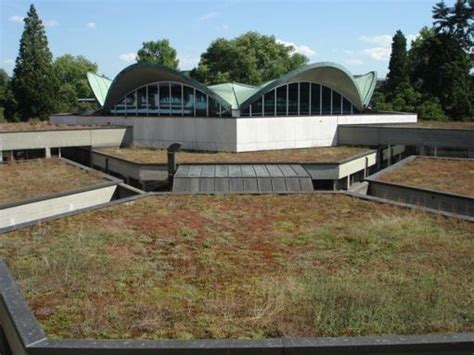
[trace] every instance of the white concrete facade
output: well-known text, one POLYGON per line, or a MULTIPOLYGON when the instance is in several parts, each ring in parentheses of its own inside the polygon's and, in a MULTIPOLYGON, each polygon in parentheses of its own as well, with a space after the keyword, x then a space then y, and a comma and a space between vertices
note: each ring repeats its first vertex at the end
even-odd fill
POLYGON ((0 229, 20 224, 34 221, 85 208, 109 202, 111 201, 118 185, 109 186, 71 194, 32 202, 28 202, 10 207, 4 208, 0 211, 0 229))
POLYGON ((175 141, 181 143, 184 149, 193 150, 243 152, 249 151, 337 146, 337 129, 339 124, 377 124, 400 123, 415 123, 417 119, 417 114, 371 114, 367 115, 297 116, 293 117, 280 116, 276 117, 226 118, 181 117, 105 116, 52 116, 50 122, 60 124, 101 125, 120 125, 133 127, 133 144, 141 146, 164 148, 175 141))

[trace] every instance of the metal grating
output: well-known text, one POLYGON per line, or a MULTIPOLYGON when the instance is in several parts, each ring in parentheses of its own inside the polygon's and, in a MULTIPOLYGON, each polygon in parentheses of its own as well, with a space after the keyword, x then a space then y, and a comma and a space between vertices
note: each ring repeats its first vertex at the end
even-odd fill
POLYGON ((309 174, 301 165, 295 164, 230 164, 228 165, 180 165, 174 177, 173 192, 200 193, 271 193, 304 192, 313 191, 313 187, 311 178, 309 174))

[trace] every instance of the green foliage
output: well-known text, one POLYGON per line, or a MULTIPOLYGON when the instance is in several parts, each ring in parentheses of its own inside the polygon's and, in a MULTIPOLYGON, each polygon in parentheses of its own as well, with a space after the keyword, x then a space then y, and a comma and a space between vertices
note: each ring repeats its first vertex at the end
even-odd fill
POLYGON ((24 29, 20 42, 20 48, 18 57, 17 57, 12 80, 12 89, 13 95, 17 103, 17 111, 21 119, 24 120, 35 117, 46 119, 54 111, 55 105, 55 96, 57 92, 57 81, 55 77, 52 65, 52 55, 48 47, 48 43, 44 27, 42 22, 38 16, 34 5, 31 5, 26 18, 24 29))
POLYGON ((10 89, 10 79, 8 75, 5 70, 1 69, 0 70, 0 122, 6 121, 4 113, 7 96, 10 89))
POLYGON ((273 79, 308 63, 308 57, 294 52, 294 47, 277 42, 274 36, 268 36, 262 35, 256 32, 249 32, 230 40, 220 38, 212 42, 206 51, 201 55, 201 59, 197 68, 193 69, 191 73, 192 77, 206 84, 217 84, 232 81, 258 85, 273 79))
POLYGON ((474 25, 473 27, 474 11, 472 0, 456 0, 456 1, 453 7, 447 7, 444 1, 438 2, 432 9, 434 24, 433 22, 434 28, 437 33, 443 33, 454 39, 459 43, 460 43, 464 50, 469 51, 473 45, 473 37, 474 25))
POLYGON ((137 62, 146 62, 160 65, 174 69, 178 69, 179 61, 177 58, 177 53, 175 49, 171 46, 169 40, 163 38, 163 40, 143 42, 143 47, 138 51, 137 56, 137 62))
POLYGON ((79 110, 88 108, 87 104, 78 104, 78 98, 89 98, 94 96, 87 82, 87 72, 97 72, 97 64, 90 61, 83 56, 74 56, 67 54, 60 57, 56 58, 53 65, 54 71, 58 81, 59 87, 56 98, 56 112, 73 112, 79 110))
POLYGON ((393 37, 391 55, 389 65, 389 72, 387 76, 386 86, 387 90, 396 90, 399 86, 403 85, 407 85, 409 81, 408 62, 408 58, 407 51, 406 47, 407 43, 406 39, 403 33, 399 29, 393 37))

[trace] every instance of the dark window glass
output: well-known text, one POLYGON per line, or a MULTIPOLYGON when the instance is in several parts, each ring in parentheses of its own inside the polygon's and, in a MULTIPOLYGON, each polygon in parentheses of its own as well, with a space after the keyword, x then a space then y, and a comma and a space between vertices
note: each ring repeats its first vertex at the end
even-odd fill
POLYGON ((309 113, 309 91, 310 87, 309 83, 303 82, 301 83, 300 84, 300 115, 308 115, 309 113))
POLYGON ((278 88, 277 89, 277 115, 286 115, 287 113, 287 86, 285 85, 278 88))
POLYGON ((134 92, 126 96, 126 111, 127 115, 136 115, 137 104, 136 95, 136 91, 134 91, 134 92))
POLYGON ((143 87, 137 90, 137 109, 138 115, 146 115, 147 113, 147 92, 146 87, 143 87))
POLYGON ((194 114, 194 88, 188 86, 184 86, 183 89, 184 103, 183 112, 185 116, 193 116, 194 114))
POLYGON ((320 93, 321 85, 312 83, 311 86, 311 114, 314 115, 320 115, 321 113, 321 108, 320 101, 321 95, 320 93))
POLYGON ((243 117, 248 117, 250 113, 250 105, 246 107, 241 110, 240 115, 243 117))
POLYGON ((331 89, 327 87, 323 86, 322 87, 322 114, 325 115, 330 115, 331 113, 331 89))
POLYGON ((180 84, 171 84, 171 115, 174 116, 178 116, 182 115, 182 103, 183 105, 182 98, 182 85, 180 84))
POLYGON ((351 104, 347 99, 343 98, 343 114, 351 114, 351 104))
POLYGON ((196 116, 201 117, 206 117, 207 113, 207 102, 206 95, 202 92, 198 90, 196 90, 196 104, 195 102, 196 108, 196 116))
POLYGON ((333 91, 333 100, 332 98, 333 105, 332 114, 338 115, 341 114, 341 110, 342 98, 340 94, 335 91, 333 91))
POLYGON ((169 83, 160 83, 159 86, 159 114, 162 116, 169 116, 171 111, 170 110, 170 90, 169 83))
POLYGON ((209 116, 212 117, 219 117, 220 107, 219 103, 214 98, 210 97, 209 97, 208 101, 209 105, 209 116))
POLYGON ((298 83, 293 83, 288 85, 289 90, 288 97, 288 114, 291 115, 298 115, 298 83))
POLYGON ((275 91, 273 90, 265 94, 264 99, 264 115, 267 116, 273 116, 275 113, 275 91))
POLYGON ((158 105, 157 107, 158 101, 158 91, 156 83, 148 86, 148 111, 150 115, 157 115, 158 111, 158 105))
POLYGON ((115 105, 114 110, 112 110, 112 113, 116 115, 123 115, 125 112, 125 98, 124 98, 115 105))
POLYGON ((252 112, 252 116, 262 116, 262 97, 261 97, 255 101, 252 105, 251 112, 252 112))
POLYGON ((221 117, 231 117, 232 115, 231 109, 232 108, 228 107, 221 106, 221 117))

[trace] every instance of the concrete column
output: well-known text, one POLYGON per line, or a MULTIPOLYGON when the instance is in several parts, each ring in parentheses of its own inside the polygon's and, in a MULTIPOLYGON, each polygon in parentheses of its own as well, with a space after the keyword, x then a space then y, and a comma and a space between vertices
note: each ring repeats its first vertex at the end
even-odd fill
POLYGON ((58 150, 58 157, 61 158, 62 156, 61 151, 61 147, 59 147, 58 150))
POLYGON ((14 158, 14 152, 12 149, 10 152, 10 160, 12 161, 16 160, 14 158))
POLYGON ((349 174, 346 178, 346 189, 348 190, 350 189, 351 181, 350 176, 349 174))
POLYGON ((368 176, 368 157, 365 157, 365 161, 364 174, 363 176, 364 178, 368 176))
POLYGON ((3 151, 0 150, 0 162, 3 162, 3 151))
POLYGON ((51 158, 51 148, 49 147, 45 147, 45 157, 47 158, 51 158))
POLYGON ((391 145, 388 145, 388 153, 387 166, 393 165, 392 164, 392 154, 393 150, 391 145))
POLYGON ((438 156, 437 151, 437 146, 435 146, 434 149, 434 156, 437 157, 438 156))
POLYGON ((383 150, 380 145, 377 149, 376 160, 376 164, 377 170, 378 172, 381 168, 383 157, 383 150))
POLYGON ((337 189, 337 180, 335 180, 337 179, 333 180, 333 191, 336 191, 337 189))

